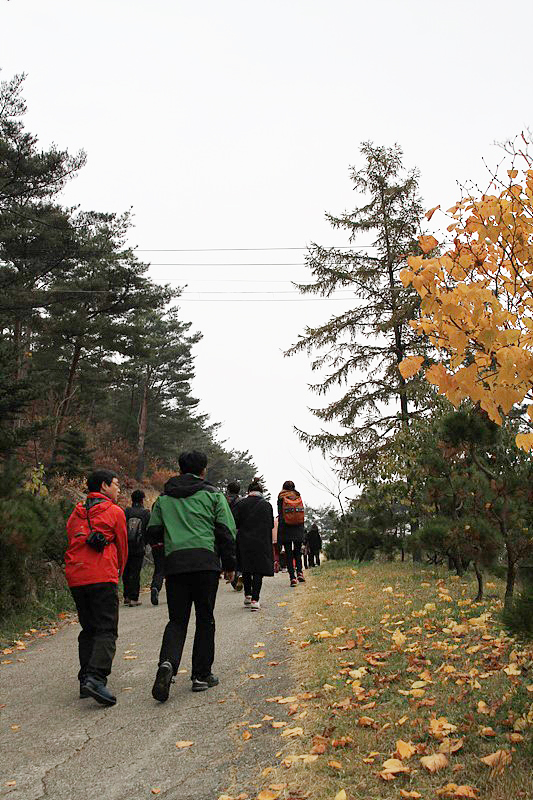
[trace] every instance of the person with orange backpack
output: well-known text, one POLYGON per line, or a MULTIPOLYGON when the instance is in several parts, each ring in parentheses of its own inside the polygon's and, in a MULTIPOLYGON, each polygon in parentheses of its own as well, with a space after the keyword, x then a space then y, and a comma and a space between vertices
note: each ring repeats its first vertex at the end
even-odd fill
POLYGON ((285 481, 277 499, 278 517, 278 546, 283 548, 285 552, 291 587, 296 587, 299 582, 306 582, 303 574, 301 550, 305 535, 304 523, 305 519, 304 505, 300 494, 295 488, 294 481, 285 481))

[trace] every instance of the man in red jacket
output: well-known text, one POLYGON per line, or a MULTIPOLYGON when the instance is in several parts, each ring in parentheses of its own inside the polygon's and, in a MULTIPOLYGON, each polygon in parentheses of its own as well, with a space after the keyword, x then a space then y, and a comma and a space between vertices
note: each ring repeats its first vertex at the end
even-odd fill
POLYGON ((117 504, 120 487, 116 473, 107 469, 99 469, 89 475, 87 482, 88 492, 86 502, 77 504, 67 523, 68 546, 65 556, 66 577, 77 608, 81 631, 78 638, 80 667, 78 678, 80 682, 80 698, 91 696, 103 705, 110 706, 116 704, 116 698, 106 686, 107 678, 111 671, 118 633, 118 581, 123 572, 128 556, 128 545, 125 513, 117 504))

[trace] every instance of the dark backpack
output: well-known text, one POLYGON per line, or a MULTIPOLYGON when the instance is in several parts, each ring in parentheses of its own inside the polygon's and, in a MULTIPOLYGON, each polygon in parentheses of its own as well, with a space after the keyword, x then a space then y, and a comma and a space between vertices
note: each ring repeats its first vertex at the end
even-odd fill
POLYGON ((144 541, 142 529, 142 521, 140 518, 131 516, 128 520, 127 526, 128 540, 128 548, 132 551, 139 551, 144 549, 144 541))

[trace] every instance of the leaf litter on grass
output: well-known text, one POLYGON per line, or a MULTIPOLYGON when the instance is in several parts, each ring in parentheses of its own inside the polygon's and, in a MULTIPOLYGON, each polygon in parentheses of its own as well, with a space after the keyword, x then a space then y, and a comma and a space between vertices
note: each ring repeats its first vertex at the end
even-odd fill
POLYGON ((385 798, 468 797, 489 800, 533 797, 533 785, 526 751, 520 752, 523 740, 532 738, 533 706, 530 690, 533 648, 522 648, 500 631, 498 620, 499 602, 471 603, 469 577, 458 579, 437 570, 401 564, 366 565, 356 572, 343 565, 328 563, 314 577, 319 591, 299 593, 293 612, 296 619, 287 628, 288 645, 292 648, 302 691, 287 697, 266 698, 295 714, 307 713, 303 732, 297 736, 299 743, 308 741, 307 753, 281 753, 281 766, 292 771, 291 785, 312 793, 313 800, 330 800, 345 791, 348 800, 371 796, 385 798), (327 621, 327 629, 321 629, 303 649, 297 635, 299 619, 315 616, 327 621), (337 747, 343 747, 342 763, 330 757, 337 747), (355 612, 352 601, 345 603, 349 597, 365 599, 355 612), (339 786, 339 771, 348 778, 339 786), (462 782, 450 780, 460 771, 462 782), (404 735, 398 740, 399 727, 404 735))

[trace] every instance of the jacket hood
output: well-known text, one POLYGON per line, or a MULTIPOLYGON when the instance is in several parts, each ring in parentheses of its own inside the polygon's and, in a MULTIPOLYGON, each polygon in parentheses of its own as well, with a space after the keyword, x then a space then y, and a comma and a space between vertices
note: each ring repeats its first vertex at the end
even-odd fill
POLYGON ((91 520, 108 510, 111 505, 113 505, 113 501, 106 496, 98 492, 92 492, 88 494, 85 502, 81 502, 76 505, 74 512, 78 516, 83 519, 87 519, 87 509, 89 509, 91 514, 91 520))
POLYGON ((181 475, 172 477, 165 483, 163 494, 175 498, 184 498, 189 497, 202 490, 212 492, 216 491, 214 486, 205 480, 193 474, 188 473, 181 475))

